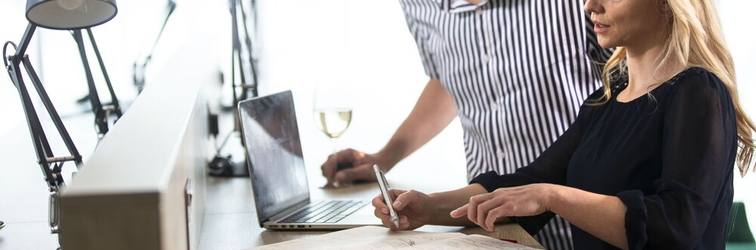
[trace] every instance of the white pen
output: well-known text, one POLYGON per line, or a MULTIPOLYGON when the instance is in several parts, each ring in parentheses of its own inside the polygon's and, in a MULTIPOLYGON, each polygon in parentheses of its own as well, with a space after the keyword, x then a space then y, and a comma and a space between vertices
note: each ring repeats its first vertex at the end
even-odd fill
POLYGON ((399 223, 399 219, 397 214, 395 210, 393 209, 392 204, 393 202, 390 194, 388 188, 389 190, 388 184, 382 172, 379 168, 377 164, 374 164, 373 166, 376 176, 377 181, 379 185, 379 188, 384 198, 385 203, 387 204, 389 209, 389 213, 391 217, 391 220, 398 229, 399 223))

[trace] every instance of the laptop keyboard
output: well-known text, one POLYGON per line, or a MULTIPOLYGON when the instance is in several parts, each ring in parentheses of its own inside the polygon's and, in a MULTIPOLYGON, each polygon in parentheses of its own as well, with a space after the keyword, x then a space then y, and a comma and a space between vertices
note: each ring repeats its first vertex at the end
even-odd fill
POLYGON ((326 201, 322 201, 312 204, 308 207, 280 221, 282 223, 333 223, 337 222, 368 204, 368 201, 354 200, 328 200, 326 201))

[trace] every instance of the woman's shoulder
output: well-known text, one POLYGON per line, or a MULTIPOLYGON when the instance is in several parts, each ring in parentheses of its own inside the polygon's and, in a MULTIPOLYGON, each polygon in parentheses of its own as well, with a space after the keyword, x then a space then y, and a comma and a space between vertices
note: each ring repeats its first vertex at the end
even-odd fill
POLYGON ((692 67, 682 71, 667 81, 667 84, 674 87, 678 89, 716 89, 724 86, 721 80, 713 73, 703 68, 697 67, 692 67))
POLYGON ((701 102, 729 102, 731 97, 729 92, 725 85, 717 75, 705 69, 697 67, 691 67, 678 74, 667 82, 668 96, 672 102, 684 102, 688 103, 701 102))

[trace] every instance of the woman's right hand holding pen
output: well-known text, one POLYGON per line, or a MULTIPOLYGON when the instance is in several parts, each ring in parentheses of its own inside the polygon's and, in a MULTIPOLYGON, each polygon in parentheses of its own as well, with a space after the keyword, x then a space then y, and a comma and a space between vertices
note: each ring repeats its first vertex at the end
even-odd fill
POLYGON ((383 225, 393 230, 413 230, 427 224, 457 226, 475 226, 475 224, 465 216, 458 214, 452 216, 451 212, 469 203, 472 196, 489 193, 480 184, 472 184, 462 188, 450 191, 428 194, 413 190, 406 191, 402 190, 392 189, 388 190, 393 200, 393 207, 399 218, 399 227, 393 225, 388 207, 381 194, 372 199, 372 203, 375 208, 374 214, 381 220, 383 225))
POLYGON ((430 204, 431 200, 429 196, 423 193, 414 190, 404 191, 405 190, 390 189, 389 192, 394 200, 393 205, 394 210, 399 214, 399 224, 398 229, 392 222, 388 206, 385 202, 382 195, 377 196, 371 201, 375 209, 374 215, 381 220, 383 225, 393 230, 413 230, 428 223, 430 216, 430 204))

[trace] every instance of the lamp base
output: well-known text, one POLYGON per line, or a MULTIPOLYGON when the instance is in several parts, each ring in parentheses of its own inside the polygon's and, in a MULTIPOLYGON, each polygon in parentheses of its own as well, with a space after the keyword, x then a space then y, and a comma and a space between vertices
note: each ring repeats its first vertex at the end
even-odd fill
POLYGON ((249 171, 247 166, 246 161, 236 162, 232 161, 232 156, 224 157, 216 156, 208 165, 209 174, 212 176, 225 177, 244 177, 249 176, 249 171))

